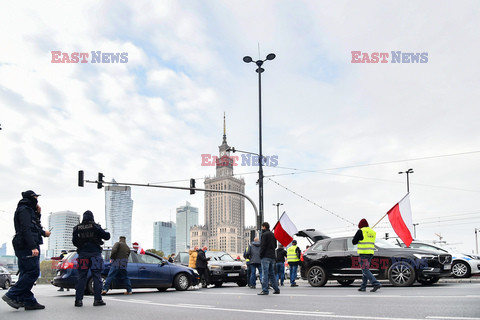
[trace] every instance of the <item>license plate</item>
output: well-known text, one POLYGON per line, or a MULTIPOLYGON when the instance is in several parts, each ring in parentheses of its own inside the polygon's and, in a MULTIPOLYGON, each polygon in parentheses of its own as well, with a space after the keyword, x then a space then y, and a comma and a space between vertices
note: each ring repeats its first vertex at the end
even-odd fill
POLYGON ((444 270, 450 270, 451 269, 451 265, 449 263, 448 265, 444 265, 444 270))
POLYGON ((230 277, 235 277, 239 275, 238 273, 228 273, 227 276, 230 277))

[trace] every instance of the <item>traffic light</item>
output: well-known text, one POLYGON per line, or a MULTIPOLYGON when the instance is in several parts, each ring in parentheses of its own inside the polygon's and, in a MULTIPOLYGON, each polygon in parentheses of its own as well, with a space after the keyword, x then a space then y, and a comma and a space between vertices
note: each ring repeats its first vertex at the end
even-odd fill
POLYGON ((195 194, 195 179, 191 178, 190 181, 190 192, 191 196, 193 194, 195 194))
POLYGON ((85 171, 81 170, 79 171, 78 172, 78 186, 80 187, 84 187, 84 172, 85 171))
POLYGON ((104 177, 103 173, 98 173, 97 185, 97 189, 99 189, 103 188, 103 181, 104 183, 103 179, 104 177))

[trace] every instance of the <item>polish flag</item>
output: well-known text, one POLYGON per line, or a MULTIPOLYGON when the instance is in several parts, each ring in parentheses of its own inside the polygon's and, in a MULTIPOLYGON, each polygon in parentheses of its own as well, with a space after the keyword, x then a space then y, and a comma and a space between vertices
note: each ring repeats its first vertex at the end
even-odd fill
POLYGON ((292 242, 293 238, 293 236, 297 233, 297 229, 296 227, 289 218, 285 211, 276 224, 273 229, 275 238, 285 247, 292 242))
POLYGON ((413 239, 413 230, 412 215, 409 197, 409 192, 405 197, 392 208, 388 212, 388 217, 393 228, 395 232, 400 238, 408 247, 411 243, 413 239))
POLYGON ((133 248, 136 252, 138 254, 145 254, 145 250, 143 248, 138 242, 134 242, 133 244, 132 242, 133 248))

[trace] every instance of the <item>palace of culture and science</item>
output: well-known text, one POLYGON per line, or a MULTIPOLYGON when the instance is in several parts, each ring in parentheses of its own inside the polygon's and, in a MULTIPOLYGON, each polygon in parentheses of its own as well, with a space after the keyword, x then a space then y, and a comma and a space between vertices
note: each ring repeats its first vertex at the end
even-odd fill
MULTIPOLYGON (((254 227, 245 229, 245 198, 235 194, 211 192, 205 192, 204 207, 204 214, 205 220, 203 226, 195 226, 190 229, 191 249, 195 246, 201 247, 207 245, 210 250, 214 250, 225 251, 235 255, 240 255, 244 250, 250 241, 250 230, 254 230, 254 227)), ((216 175, 213 177, 206 177, 204 182, 205 189, 220 190, 230 190, 245 193, 245 183, 243 178, 237 178, 233 176, 233 160, 230 156, 229 148, 226 138, 225 118, 224 120, 224 131, 222 144, 219 147, 219 156, 216 165, 216 175)))

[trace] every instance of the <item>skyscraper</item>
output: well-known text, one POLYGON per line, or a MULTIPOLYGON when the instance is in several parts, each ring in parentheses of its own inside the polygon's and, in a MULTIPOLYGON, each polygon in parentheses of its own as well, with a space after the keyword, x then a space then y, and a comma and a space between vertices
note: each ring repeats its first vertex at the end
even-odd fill
POLYGON ((172 253, 176 252, 176 226, 175 222, 171 221, 170 222, 156 221, 154 223, 153 246, 154 250, 160 250, 164 252, 165 256, 167 256, 172 253))
POLYGON ((2 256, 6 255, 7 251, 7 249, 6 242, 5 244, 4 242, 0 248, 0 256, 2 256))
MULTIPOLYGON (((120 236, 126 236, 126 243, 131 247, 131 229, 132 219, 133 201, 131 198, 131 187, 127 186, 121 186, 113 184, 105 187, 105 218, 107 231, 111 233, 111 238, 105 244, 112 246, 116 242, 117 242, 120 236)), ((116 182, 113 178, 111 182, 115 183, 116 182)))
POLYGON ((190 203, 187 201, 185 206, 180 207, 176 209, 176 252, 188 250, 190 247, 190 228, 193 226, 198 225, 198 208, 192 207, 190 203))
MULTIPOLYGON (((201 244, 207 240, 209 249, 225 251, 235 255, 243 252, 245 245, 245 203, 244 198, 238 195, 232 194, 212 192, 205 192, 205 198, 204 202, 205 210, 205 226, 197 226, 192 229, 192 243, 201 244), (205 227, 207 230, 207 235, 205 238, 205 227)), ((216 174, 214 178, 207 177, 204 182, 205 189, 224 190, 229 190, 244 193, 245 185, 243 178, 239 179, 233 176, 233 165, 234 161, 230 155, 229 147, 226 138, 226 127, 224 118, 223 140, 219 148, 219 155, 216 165, 216 174)))
POLYGON ((48 239, 48 251, 47 256, 54 257, 59 256, 62 250, 71 250, 76 249, 72 242, 73 229, 76 225, 80 223, 80 215, 74 212, 66 210, 58 212, 50 213, 48 217, 48 227, 51 231, 51 235, 48 239))

